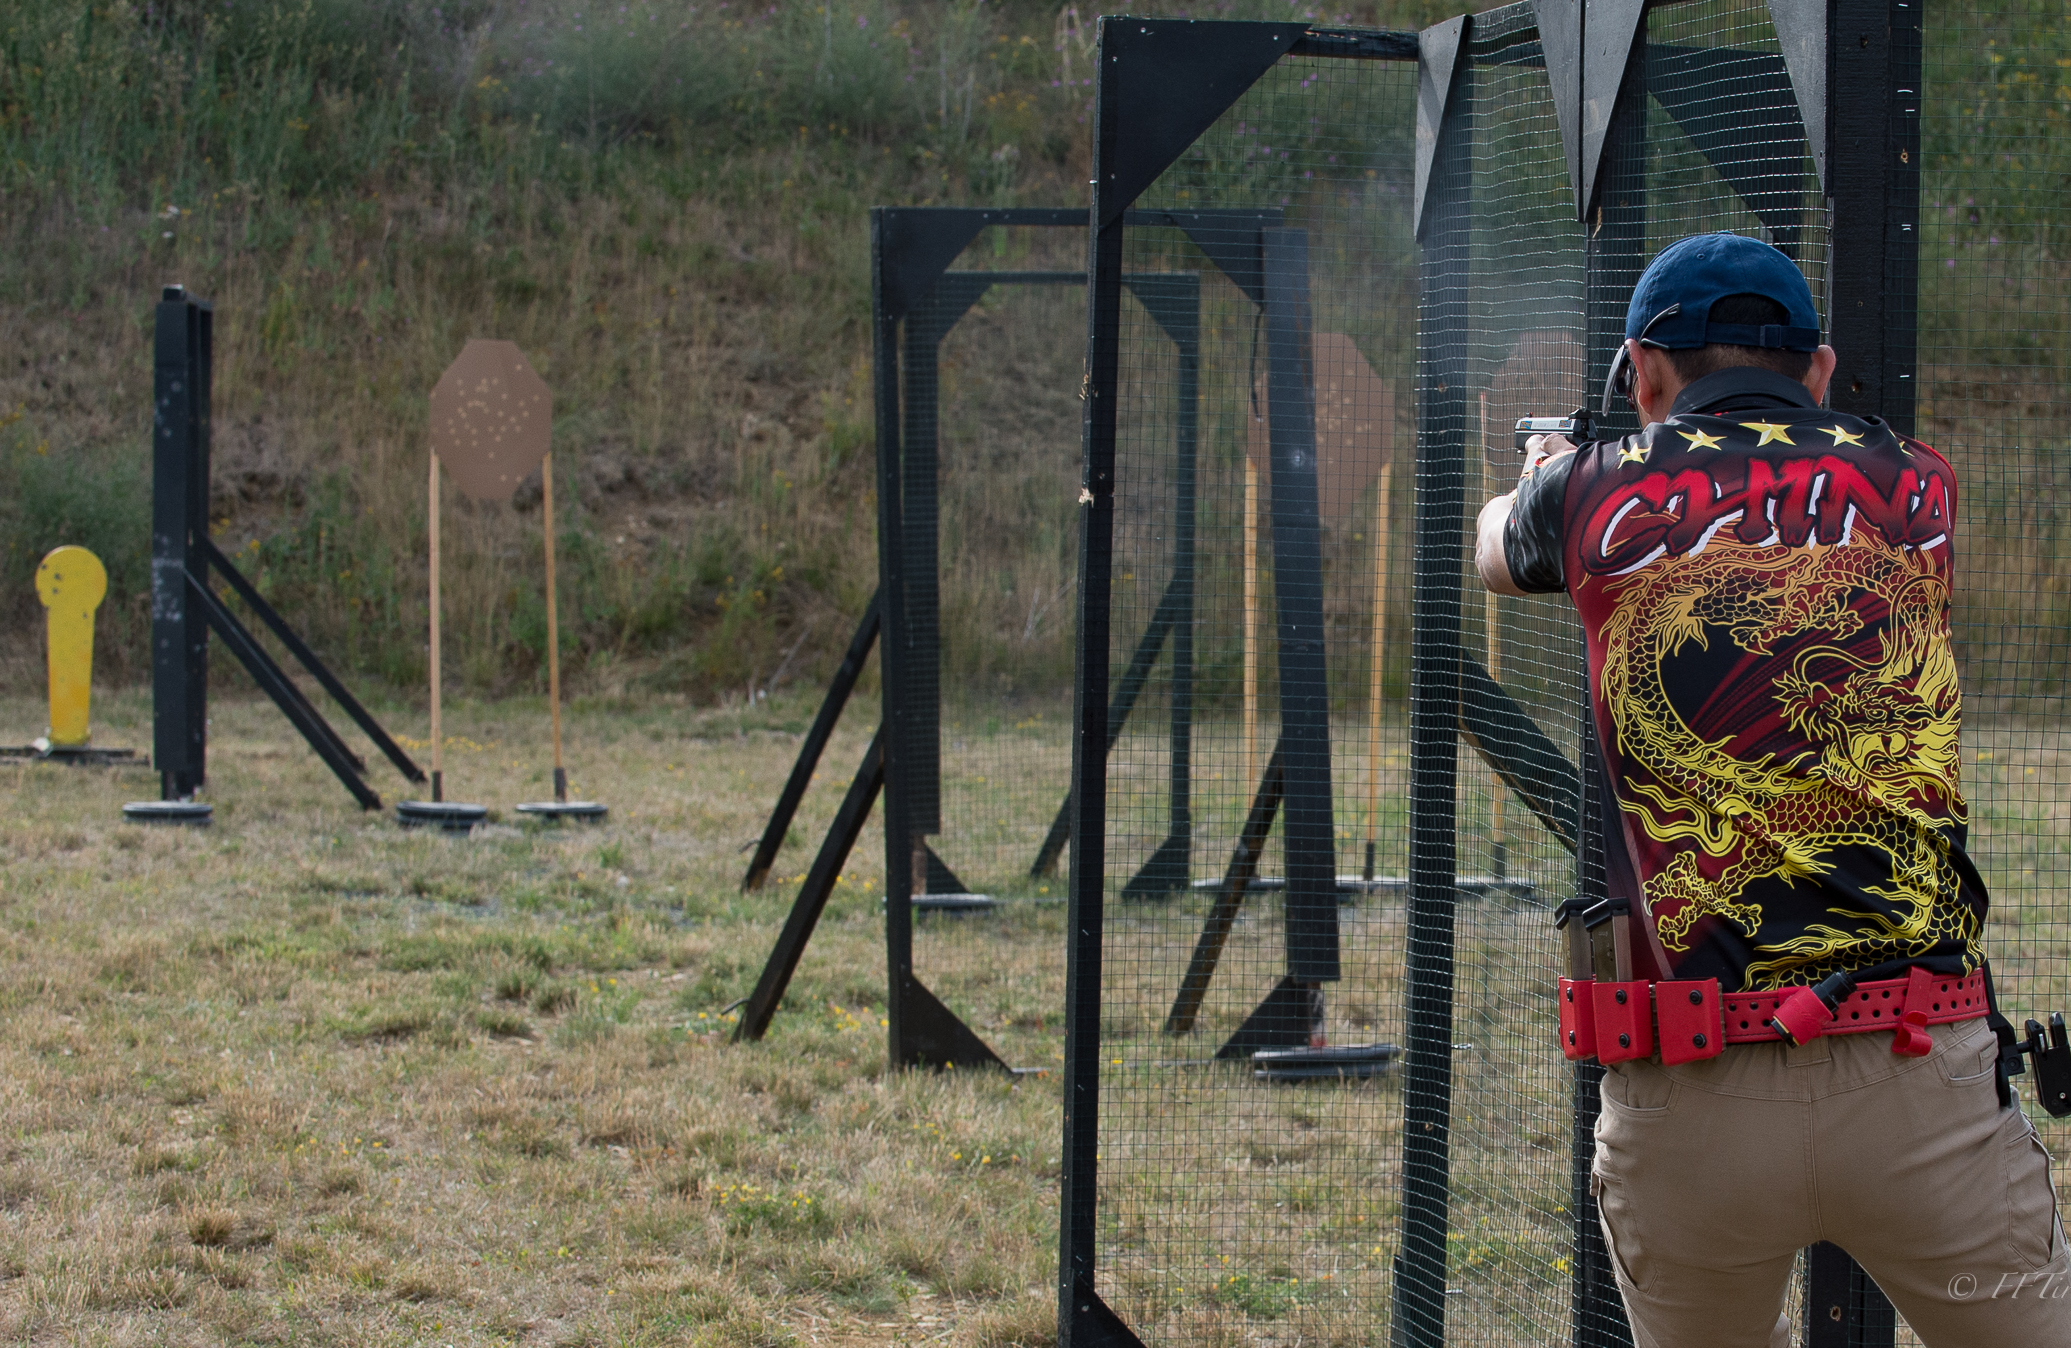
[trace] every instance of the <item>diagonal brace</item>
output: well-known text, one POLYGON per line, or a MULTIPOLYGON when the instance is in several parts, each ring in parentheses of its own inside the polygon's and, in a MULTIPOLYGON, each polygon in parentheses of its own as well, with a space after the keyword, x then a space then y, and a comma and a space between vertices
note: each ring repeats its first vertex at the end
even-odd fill
POLYGON ((360 776, 356 760, 326 721, 317 713, 287 676, 216 595, 187 572, 189 595, 201 608, 207 620, 256 681, 364 809, 379 810, 383 803, 360 776))

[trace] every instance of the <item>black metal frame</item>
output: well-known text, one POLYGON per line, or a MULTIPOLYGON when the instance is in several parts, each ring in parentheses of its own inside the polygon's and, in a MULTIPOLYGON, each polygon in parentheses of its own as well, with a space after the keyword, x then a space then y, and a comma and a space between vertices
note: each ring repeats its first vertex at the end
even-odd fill
MULTIPOLYGON (((858 796, 867 775, 879 777, 886 804, 889 1058, 899 1066, 1001 1066, 998 1056, 933 996, 912 972, 911 910, 915 896, 963 893, 967 888, 925 841, 940 830, 940 698, 915 695, 916 680, 933 689, 940 660, 939 573, 935 519, 939 447, 936 437, 939 344, 962 316, 995 285, 1084 285, 1082 272, 952 271, 948 267, 988 226, 1084 228, 1084 212, 1058 209, 878 208, 873 211, 874 388, 878 434, 880 585, 816 716, 743 879, 744 890, 762 887, 869 653, 881 635, 883 727, 891 727, 856 778, 734 1032, 736 1042, 763 1037, 876 795, 858 796)), ((1170 732, 1174 758, 1170 837, 1139 878, 1144 893, 1185 890, 1190 836, 1188 747, 1191 733, 1193 535, 1190 509, 1183 508, 1172 583, 1139 645, 1128 703, 1132 705, 1160 654, 1170 648, 1173 688, 1170 732)), ((1190 506, 1197 426, 1190 392, 1199 368, 1198 277, 1164 274, 1129 278, 1131 290, 1179 350, 1181 494, 1190 506)), ((1037 877, 1053 870, 1069 828, 1062 808, 1029 873, 1037 877)), ((1120 705, 1113 730, 1119 736, 1129 706, 1120 705)))
MULTIPOLYGON (((1607 788, 1581 688, 1582 763, 1573 765, 1459 643, 1464 450, 1454 426, 1464 425, 1471 122, 1456 88, 1473 74, 1462 53, 1473 20, 1464 15, 1415 35, 1330 33, 1295 25, 1103 20, 1097 105, 1073 792, 1059 1322, 1064 1348, 1137 1342, 1094 1289, 1106 774, 1115 455, 1124 211, 1167 165, 1285 53, 1420 61, 1415 206, 1423 292, 1412 710, 1412 819, 1402 1227, 1395 1274, 1393 1344, 1435 1346, 1444 1343, 1450 1099, 1456 737, 1465 739, 1576 858, 1578 896, 1602 896, 1605 885, 1600 835, 1607 788)), ((1837 409, 1885 416, 1904 430, 1912 423, 1919 163, 1920 6, 1910 0, 1770 0, 1782 54, 1648 48, 1644 0, 1534 0, 1579 218, 1587 224, 1587 387, 1597 387, 1622 338, 1624 309, 1644 259, 1643 106, 1651 73, 1667 93, 1659 101, 1790 252, 1803 254, 1801 223, 1739 158, 1732 137, 1669 83, 1693 62, 1783 69, 1829 198, 1831 238, 1878 239, 1882 246, 1839 250, 1828 262, 1830 329, 1842 360, 1830 400, 1837 409)), ((1601 1069, 1589 1065, 1574 1073, 1572 1343, 1606 1348, 1631 1342, 1588 1185, 1601 1069)), ((1824 1244, 1807 1252, 1806 1343, 1824 1348, 1883 1348, 1893 1342, 1894 1313, 1873 1282, 1840 1250, 1824 1244)), ((1277 749, 1167 1025, 1190 1023, 1286 782, 1286 744, 1277 749)))
POLYGON ((365 780, 366 766, 209 584, 213 574, 220 577, 410 782, 423 782, 426 776, 208 537, 213 306, 169 285, 157 305, 154 358, 152 570, 154 753, 165 801, 190 799, 206 780, 209 631, 213 630, 364 809, 380 809, 382 801, 365 780))

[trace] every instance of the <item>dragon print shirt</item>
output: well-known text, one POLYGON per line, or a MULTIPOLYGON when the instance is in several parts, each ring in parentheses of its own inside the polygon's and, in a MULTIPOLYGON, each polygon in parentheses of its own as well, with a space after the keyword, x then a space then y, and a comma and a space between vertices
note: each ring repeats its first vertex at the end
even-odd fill
POLYGON ((1879 421, 1825 412, 1782 376, 1741 369, 1710 376, 1687 388, 1668 421, 1544 464, 1521 484, 1504 541, 1513 576, 1526 590, 1569 593, 1585 628, 1595 721, 1617 809, 1606 811, 1609 884, 1643 893, 1673 978, 1718 978, 1724 990, 1761 990, 1812 982, 1840 969, 1886 978, 1913 964, 1947 975, 1976 968, 1987 898, 1965 853, 1966 811, 1958 773, 1960 701, 1950 628, 1956 484, 1951 466, 1934 450, 1879 421))

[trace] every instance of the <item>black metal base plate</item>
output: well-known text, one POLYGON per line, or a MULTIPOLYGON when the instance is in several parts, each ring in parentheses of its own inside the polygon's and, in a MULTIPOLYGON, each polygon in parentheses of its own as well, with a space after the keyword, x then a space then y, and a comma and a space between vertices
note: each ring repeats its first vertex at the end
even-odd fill
MULTIPOLYGON (((1544 903, 1539 889, 1530 882, 1477 875, 1457 877, 1454 886, 1462 899, 1496 898, 1522 904, 1544 903)), ((1336 878, 1340 903, 1349 903, 1366 894, 1406 894, 1409 882, 1406 877, 1377 875, 1370 880, 1359 874, 1341 874, 1336 878)), ((1286 889, 1284 877, 1262 876, 1248 882, 1247 891, 1274 892, 1286 889)), ((1225 882, 1220 877, 1193 880, 1190 887, 1196 891, 1210 892, 1220 890, 1225 882)))
POLYGON ((967 893, 931 893, 913 896, 911 906, 915 913, 966 915, 988 912, 1000 906, 1000 901, 990 895, 967 893))
POLYGON ((1322 1031, 1324 1006, 1321 986, 1284 976, 1216 1053, 1218 1060, 1248 1060, 1257 1051, 1307 1048, 1322 1031))
POLYGON ((14 746, 0 746, 0 761, 52 762, 72 766, 147 766, 148 762, 131 749, 115 749, 90 746, 55 746, 40 738, 28 745, 14 746))
POLYGON ((125 820, 144 824, 207 827, 212 823, 213 806, 207 803, 191 801, 139 801, 126 804, 122 809, 125 820))
POLYGON ((1191 844, 1188 838, 1174 834, 1167 838, 1122 889, 1122 898, 1129 900, 1156 900, 1168 898, 1188 892, 1191 857, 1191 844))
POLYGON ((1384 1043, 1258 1051, 1253 1054, 1254 1076, 1259 1081, 1290 1083, 1365 1080, 1390 1074, 1401 1053, 1397 1046, 1384 1043))
POLYGON ((515 806, 516 812, 527 817, 551 820, 570 819, 583 822, 602 823, 608 818, 608 807, 595 801, 542 801, 521 803, 515 806))
POLYGON ((488 812, 486 806, 453 802, 399 801, 396 806, 397 821, 405 828, 435 827, 448 832, 466 833, 485 820, 488 812))

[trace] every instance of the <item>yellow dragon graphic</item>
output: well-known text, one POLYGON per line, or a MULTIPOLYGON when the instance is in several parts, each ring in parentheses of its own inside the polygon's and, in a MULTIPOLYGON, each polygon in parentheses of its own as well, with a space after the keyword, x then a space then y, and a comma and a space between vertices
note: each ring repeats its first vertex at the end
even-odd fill
POLYGON ((1957 733, 1961 701, 1948 631, 1946 582, 1925 554, 1898 548, 1869 528, 1843 546, 1753 547, 1720 538, 1699 554, 1646 568, 1616 583, 1621 591, 1604 632, 1604 693, 1639 798, 1624 805, 1649 839, 1685 845, 1644 887, 1666 949, 1680 954, 1697 919, 1713 913, 1735 924, 1766 957, 1748 964, 1746 988, 1759 990, 1820 978, 1827 972, 1921 954, 1954 937, 1978 958, 1978 921, 1959 897, 1959 879, 1929 804, 1943 804, 1962 820, 1957 733), (1789 761, 1739 757, 1694 732, 1674 708, 1662 677, 1662 663, 1693 641, 1703 648, 1720 635, 1756 655, 1806 633, 1822 634, 1819 643, 1800 650, 1776 685, 1775 700, 1785 723, 1816 747, 1789 761), (1829 908, 1842 924, 1816 924, 1782 939, 1763 940, 1761 908, 1742 899, 1749 884, 1770 877, 1814 879, 1832 870, 1831 852, 1849 846, 1879 849, 1893 858, 1892 885, 1868 890, 1891 905, 1891 914, 1829 908), (1856 604, 1865 594, 1889 608, 1876 661, 1864 661, 1845 647, 1863 628, 1856 604), (1696 854, 1724 863, 1714 879, 1702 874, 1696 854))

